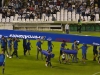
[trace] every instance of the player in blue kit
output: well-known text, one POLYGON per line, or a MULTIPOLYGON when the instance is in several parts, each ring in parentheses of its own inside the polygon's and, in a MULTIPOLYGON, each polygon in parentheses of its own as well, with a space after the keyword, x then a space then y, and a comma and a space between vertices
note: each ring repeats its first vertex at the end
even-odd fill
POLYGON ((31 44, 30 40, 28 40, 27 45, 27 51, 30 56, 30 51, 32 47, 31 44))
POLYGON ((13 58, 13 54, 14 56, 15 54, 18 59, 18 43, 19 41, 16 37, 13 41, 13 45, 14 51, 12 55, 13 58))
POLYGON ((94 58, 93 56, 93 61, 96 61, 97 55, 98 57, 97 45, 94 44, 93 47, 93 52, 94 58))
POLYGON ((41 58, 43 61, 43 54, 41 53, 42 49, 41 44, 42 46, 43 42, 42 43, 39 37, 38 40, 36 44, 37 48, 37 59, 38 61, 38 56, 40 52, 41 54, 41 58))
POLYGON ((84 45, 79 49, 82 49, 82 62, 85 63, 86 58, 86 54, 88 46, 86 44, 82 44, 84 45))
POLYGON ((5 54, 5 38, 6 37, 2 36, 1 41, 1 48, 4 54, 5 54))
POLYGON ((98 62, 100 65, 100 48, 99 46, 98 55, 98 62))
POLYGON ((27 48, 27 40, 25 39, 23 39, 23 48, 24 56, 26 56, 27 48))
POLYGON ((9 38, 8 41, 8 50, 9 58, 11 58, 11 54, 12 48, 12 38, 9 38))
POLYGON ((5 55, 3 50, 0 55, 0 66, 2 66, 2 74, 4 74, 5 68, 5 55))
POLYGON ((48 51, 52 52, 52 50, 54 46, 52 43, 52 39, 50 38, 47 39, 48 41, 47 40, 48 44, 48 51))
POLYGON ((59 60, 61 64, 60 58, 62 54, 64 49, 65 49, 65 46, 67 46, 66 43, 67 42, 63 40, 63 42, 61 44, 60 51, 59 60))
POLYGON ((50 67, 52 67, 51 60, 51 53, 52 52, 48 51, 48 56, 46 58, 46 64, 45 65, 46 67, 50 65, 50 67))

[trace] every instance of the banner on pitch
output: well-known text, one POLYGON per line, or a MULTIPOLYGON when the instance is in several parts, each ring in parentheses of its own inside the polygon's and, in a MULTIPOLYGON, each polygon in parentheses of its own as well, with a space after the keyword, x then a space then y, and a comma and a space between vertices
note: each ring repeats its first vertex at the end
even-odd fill
POLYGON ((100 43, 100 37, 90 36, 81 36, 77 35, 65 34, 59 34, 53 33, 39 32, 32 32, 24 31, 10 30, 0 30, 0 37, 4 36, 7 37, 15 37, 23 39, 30 39, 35 40, 39 38, 43 39, 44 37, 44 40, 48 40, 46 39, 50 38, 53 40, 51 41, 56 41, 60 42, 64 40, 67 42, 74 42, 74 40, 78 40, 80 43, 93 44, 93 42, 96 43, 94 42, 99 43, 100 43))

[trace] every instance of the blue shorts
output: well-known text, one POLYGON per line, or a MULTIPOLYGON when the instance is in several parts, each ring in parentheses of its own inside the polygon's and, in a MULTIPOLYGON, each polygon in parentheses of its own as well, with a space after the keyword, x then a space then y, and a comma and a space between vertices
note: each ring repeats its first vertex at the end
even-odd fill
POLYGON ((27 50, 31 50, 31 48, 29 47, 27 47, 27 50))
POLYGON ((5 66, 5 63, 4 62, 0 62, 0 66, 5 66))

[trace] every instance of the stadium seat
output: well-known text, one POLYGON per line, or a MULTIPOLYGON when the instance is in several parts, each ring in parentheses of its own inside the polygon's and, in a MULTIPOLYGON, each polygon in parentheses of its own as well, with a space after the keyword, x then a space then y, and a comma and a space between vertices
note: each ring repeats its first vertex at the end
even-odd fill
POLYGON ((36 17, 34 20, 35 21, 37 21, 36 17))
POLYGON ((15 20, 13 16, 10 17, 10 22, 13 22, 13 20, 16 21, 18 20, 15 20))
POLYGON ((57 18, 56 14, 53 14, 54 19, 57 20, 57 18))
POLYGON ((65 10, 64 13, 64 21, 67 21, 67 16, 68 18, 67 14, 67 10, 65 10))
POLYGON ((30 19, 30 22, 33 22, 33 19, 30 19))
POLYGON ((95 14, 95 17, 96 21, 99 21, 99 14, 95 14))
POLYGON ((57 21, 60 21, 60 12, 57 12, 57 21))
POLYGON ((41 21, 41 19, 36 19, 36 21, 41 21))
POLYGON ((72 21, 75 21, 75 9, 72 13, 72 21))
POLYGON ((86 22, 87 20, 88 22, 88 20, 87 16, 84 16, 86 22))
POLYGON ((6 19, 4 18, 2 18, 2 22, 6 22, 6 19))
POLYGON ((29 19, 26 19, 26 22, 29 22, 29 19))
POLYGON ((25 18, 22 18, 22 22, 25 22, 25 18))
POLYGON ((8 16, 6 19, 6 22, 10 22, 10 18, 8 16))
POLYGON ((77 22, 79 18, 79 14, 76 14, 76 20, 77 22))
POLYGON ((2 14, 0 14, 0 23, 2 20, 2 14))
POLYGON ((18 14, 15 14, 14 21, 18 21, 18 14))
POLYGON ((48 21, 48 16, 45 16, 45 21, 48 21))
POLYGON ((49 18, 49 21, 52 21, 52 16, 50 14, 49 18))
POLYGON ((89 17, 91 16, 88 16, 88 20, 89 22, 91 18, 89 17))
POLYGON ((71 12, 68 12, 68 21, 71 21, 72 17, 71 19, 71 12))
POLYGON ((60 15, 61 19, 62 22, 64 20, 63 16, 64 18, 64 9, 61 9, 60 15))
POLYGON ((83 20, 83 16, 81 16, 82 21, 83 20))
POLYGON ((42 20, 44 21, 45 20, 45 16, 47 15, 43 14, 42 15, 42 20))

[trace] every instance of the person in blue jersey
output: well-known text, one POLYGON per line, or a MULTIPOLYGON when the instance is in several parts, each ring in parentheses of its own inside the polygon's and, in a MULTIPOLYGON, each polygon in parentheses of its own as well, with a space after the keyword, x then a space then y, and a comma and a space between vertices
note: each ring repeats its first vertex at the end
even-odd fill
POLYGON ((3 50, 0 54, 0 66, 2 66, 2 74, 4 74, 5 68, 5 54, 3 50))
POLYGON ((37 48, 37 61, 38 59, 39 53, 41 53, 41 58, 42 60, 43 58, 43 54, 40 52, 42 51, 42 47, 40 46, 44 43, 42 42, 41 42, 40 38, 39 38, 36 44, 37 48))
POLYGON ((50 65, 50 67, 52 67, 51 60, 51 53, 52 52, 48 51, 48 56, 46 58, 46 64, 45 65, 46 67, 50 65))
POLYGON ((62 54, 64 49, 65 49, 65 47, 66 45, 67 47, 66 42, 64 39, 62 43, 61 44, 60 51, 59 60, 61 64, 60 58, 62 54))
POLYGON ((1 41, 1 48, 3 52, 4 54, 5 52, 5 38, 6 37, 2 36, 1 41))
POLYGON ((30 51, 32 47, 31 44, 30 40, 28 40, 27 45, 27 51, 30 56, 30 51))
POLYGON ((99 46, 98 55, 98 62, 100 65, 100 48, 99 46))
POLYGON ((8 50, 9 58, 11 58, 11 54, 12 48, 12 38, 9 37, 8 42, 8 50))
POLYGON ((18 57, 18 43, 19 41, 16 37, 13 41, 13 46, 14 50, 12 54, 12 58, 14 54, 15 56, 16 54, 17 59, 18 57))
POLYGON ((94 57, 93 55, 93 61, 96 61, 97 55, 98 57, 97 45, 93 45, 93 53, 94 57))
POLYGON ((24 56, 26 55, 27 49, 27 40, 25 39, 23 39, 23 44, 24 56))
POLYGON ((47 41, 48 45, 48 51, 52 52, 52 50, 54 46, 52 43, 52 39, 50 38, 46 39, 49 41, 47 41))
POLYGON ((9 57, 9 55, 7 45, 7 38, 5 38, 5 48, 6 56, 9 57))
POLYGON ((82 62, 85 63, 86 58, 86 54, 88 46, 86 44, 82 44, 84 45, 79 49, 82 49, 82 62))

